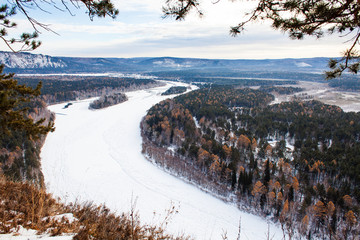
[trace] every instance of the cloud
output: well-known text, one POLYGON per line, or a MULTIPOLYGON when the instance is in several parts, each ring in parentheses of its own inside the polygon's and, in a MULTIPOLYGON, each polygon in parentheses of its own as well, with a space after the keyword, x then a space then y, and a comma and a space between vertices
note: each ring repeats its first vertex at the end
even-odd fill
POLYGON ((161 7, 164 5, 165 1, 155 0, 133 0, 129 1, 114 1, 115 6, 121 11, 144 12, 161 12, 161 7))
MULTIPOLYGON (((204 58, 251 59, 278 58, 301 57, 315 57, 319 56, 332 57, 337 56, 342 46, 335 41, 325 44, 325 42, 312 40, 296 41, 291 40, 279 33, 272 35, 262 35, 263 32, 258 32, 236 38, 232 38, 228 36, 220 35, 205 36, 200 35, 196 36, 167 36, 139 37, 116 39, 104 42, 92 41, 88 41, 84 42, 80 39, 72 42, 66 47, 59 49, 60 55, 78 56, 119 57, 157 57, 164 56, 204 58)), ((51 51, 51 45, 48 50, 51 51)))
MULTIPOLYGON (((340 39, 333 37, 322 40, 307 39, 303 41, 297 41, 289 40, 287 36, 278 31, 274 31, 265 21, 248 25, 246 32, 235 38, 229 36, 229 28, 244 20, 244 13, 256 5, 256 1, 228 1, 222 0, 215 4, 210 1, 203 1, 202 9, 206 15, 201 19, 193 13, 184 21, 179 22, 172 19, 162 19, 161 6, 165 3, 160 0, 133 0, 131 1, 114 1, 120 10, 120 15, 116 20, 104 19, 96 19, 91 23, 82 8, 76 12, 76 16, 72 17, 68 13, 44 14, 38 15, 39 19, 50 24, 52 29, 61 35, 58 36, 50 32, 43 31, 41 37, 44 45, 36 52, 59 56, 130 57, 153 56, 167 56, 213 58, 274 58, 297 57, 337 56, 344 47, 340 39)), ((21 18, 22 23, 27 22, 21 18)))

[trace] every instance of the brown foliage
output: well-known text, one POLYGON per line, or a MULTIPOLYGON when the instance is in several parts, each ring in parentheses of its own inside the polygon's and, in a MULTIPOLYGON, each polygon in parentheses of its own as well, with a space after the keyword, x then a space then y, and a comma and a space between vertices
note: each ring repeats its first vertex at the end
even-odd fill
POLYGON ((308 215, 305 215, 302 220, 301 223, 300 229, 299 230, 301 234, 305 235, 308 229, 309 223, 309 219, 308 215))
POLYGON ((257 181, 251 193, 252 193, 252 195, 256 197, 256 198, 265 193, 266 192, 266 188, 265 187, 261 182, 262 181, 257 181))
POLYGON ((250 139, 246 136, 242 134, 239 137, 237 142, 238 148, 248 148, 251 143, 250 139))
POLYGON ((353 211, 351 210, 349 210, 345 215, 346 223, 350 226, 352 226, 356 224, 357 220, 355 216, 353 211))
POLYGON ((326 206, 325 205, 322 201, 318 201, 315 205, 314 208, 314 212, 316 217, 319 218, 324 218, 327 212, 326 206))
POLYGON ((352 200, 351 196, 347 195, 346 195, 344 196, 343 197, 343 198, 345 205, 350 206, 352 205, 352 200))
POLYGON ((327 212, 328 216, 332 216, 336 209, 334 203, 331 201, 329 201, 327 205, 327 212))
POLYGON ((298 180, 294 175, 293 180, 292 186, 296 192, 297 191, 299 190, 299 184, 298 180))
POLYGON ((51 195, 46 193, 44 189, 40 189, 28 183, 16 183, 2 179, 0 182, 0 197, 1 201, 0 206, 0 233, 8 233, 11 229, 20 225, 24 227, 35 229, 41 232, 45 231, 51 227, 53 232, 59 232, 57 233, 68 232, 64 229, 70 228, 70 223, 62 226, 55 227, 56 223, 56 219, 44 218, 64 213, 66 208, 55 200, 51 195))

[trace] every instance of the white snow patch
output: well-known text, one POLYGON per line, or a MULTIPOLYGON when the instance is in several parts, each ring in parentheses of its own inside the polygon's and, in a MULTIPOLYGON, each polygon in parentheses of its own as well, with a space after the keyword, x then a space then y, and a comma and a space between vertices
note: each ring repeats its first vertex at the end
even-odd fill
MULTIPOLYGON (((66 201, 92 201, 98 204, 104 203, 113 210, 120 212, 129 212, 134 201, 143 223, 159 223, 154 213, 161 214, 172 204, 179 207, 179 211, 166 228, 173 234, 182 233, 190 234, 196 239, 221 239, 221 235, 226 231, 228 239, 237 239, 239 221, 241 217, 241 239, 247 239, 256 240, 265 239, 269 224, 264 219, 241 211, 235 206, 226 203, 173 176, 164 172, 145 159, 141 152, 141 140, 139 123, 146 112, 151 106, 166 98, 160 94, 171 86, 184 84, 173 82, 161 87, 127 93, 129 100, 121 104, 97 111, 88 110, 89 100, 74 102, 70 108, 63 109, 64 104, 53 105, 49 109, 56 113, 55 132, 48 135, 41 153, 43 171, 48 190, 66 201)), ((274 235, 274 239, 280 239, 282 235, 281 229, 270 223, 270 236, 274 235)))
POLYGON ((172 152, 173 153, 175 153, 177 148, 175 145, 172 145, 168 147, 168 150, 172 152))
POLYGON ((78 219, 74 217, 72 213, 66 213, 57 215, 54 216, 46 217, 41 220, 46 221, 47 219, 56 221, 60 222, 61 221, 66 220, 70 223, 72 223, 78 219))
POLYGON ((311 65, 307 63, 303 62, 297 62, 295 63, 297 67, 311 67, 311 65))
POLYGON ((16 229, 12 229, 10 234, 0 234, 0 239, 5 240, 34 240, 38 239, 47 240, 72 240, 75 234, 69 234, 58 236, 49 236, 49 234, 41 234, 39 235, 36 230, 23 228, 24 227, 20 226, 16 229))
POLYGON ((321 90, 317 90, 315 94, 322 94, 328 91, 327 89, 319 89, 321 90))
POLYGON ((61 68, 68 66, 61 60, 57 60, 53 61, 51 57, 44 55, 40 55, 42 54, 37 55, 21 53, 16 53, 16 54, 9 52, 2 52, 0 55, 0 63, 5 65, 6 67, 13 68, 44 68, 48 67, 61 68))
MULTIPOLYGON (((126 78, 145 79, 158 79, 158 77, 149 75, 134 74, 118 73, 110 72, 106 72, 104 73, 61 73, 41 74, 25 74, 27 73, 21 74, 17 74, 17 76, 78 76, 82 77, 93 76, 102 76, 117 77, 126 78)), ((0 56, 1 58, 1 54, 0 56)))
POLYGON ((286 142, 286 148, 287 148, 292 152, 293 152, 295 148, 294 145, 292 145, 287 139, 286 142))
POLYGON ((194 115, 193 119, 195 123, 196 127, 197 128, 201 128, 201 126, 200 126, 198 121, 197 120, 195 116, 194 115))
POLYGON ((186 62, 183 64, 176 63, 174 60, 170 59, 163 59, 165 60, 154 61, 153 63, 154 65, 158 65, 163 67, 178 68, 187 68, 192 66, 190 62, 186 62))

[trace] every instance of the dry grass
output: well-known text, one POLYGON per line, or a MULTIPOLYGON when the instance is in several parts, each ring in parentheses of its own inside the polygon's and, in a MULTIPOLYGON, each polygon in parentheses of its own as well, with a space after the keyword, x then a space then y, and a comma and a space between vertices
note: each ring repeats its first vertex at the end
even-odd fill
POLYGON ((0 234, 10 233, 21 226, 25 228, 37 230, 38 234, 45 233, 54 236, 68 233, 75 234, 74 239, 80 240, 89 239, 127 239, 131 240, 146 239, 150 240, 161 239, 177 240, 190 239, 183 236, 175 237, 165 232, 166 223, 170 218, 174 208, 169 211, 163 222, 157 226, 145 225, 140 224, 139 217, 134 208, 128 213, 117 215, 112 212, 105 206, 97 206, 91 203, 81 204, 65 205, 54 199, 50 194, 46 193, 44 189, 40 189, 28 183, 21 183, 8 181, 0 177, 0 234), (59 217, 66 213, 75 216, 73 220, 66 217, 59 217))
POLYGON ((78 227, 76 223, 71 223, 66 219, 51 218, 54 216, 61 214, 66 213, 66 207, 54 199, 51 195, 46 193, 44 189, 39 189, 35 186, 28 183, 21 183, 8 181, 3 178, 0 178, 0 234, 8 233, 13 229, 15 229, 19 226, 36 230, 40 233, 47 232, 52 235, 58 235, 64 233, 71 232, 78 227))

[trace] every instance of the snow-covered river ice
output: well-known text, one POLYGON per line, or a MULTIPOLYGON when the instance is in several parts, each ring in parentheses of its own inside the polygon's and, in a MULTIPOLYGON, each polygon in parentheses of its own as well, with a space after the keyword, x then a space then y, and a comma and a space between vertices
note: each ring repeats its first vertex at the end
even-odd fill
MULTIPOLYGON (((239 222, 241 218, 241 240, 245 239, 256 240, 265 239, 268 231, 268 223, 262 218, 240 211, 237 207, 222 201, 177 178, 166 173, 145 159, 141 152, 140 121, 151 106, 166 98, 160 94, 171 86, 179 83, 167 83, 167 86, 127 93, 129 100, 121 104, 95 111, 87 109, 91 99, 75 102, 64 110, 65 103, 49 106, 50 110, 56 113, 55 127, 57 131, 49 134, 42 149, 42 167, 48 191, 66 202, 81 201, 91 201, 98 204, 104 203, 111 209, 119 213, 130 211, 132 204, 136 208, 143 223, 160 223, 165 215, 165 211, 172 206, 178 208, 179 213, 174 215, 167 228, 169 232, 175 234, 184 233, 198 239, 222 239, 222 235, 226 232, 229 240, 237 239, 239 228, 239 222)), ((282 234, 279 228, 270 223, 270 234, 273 239, 282 239, 282 234)))

